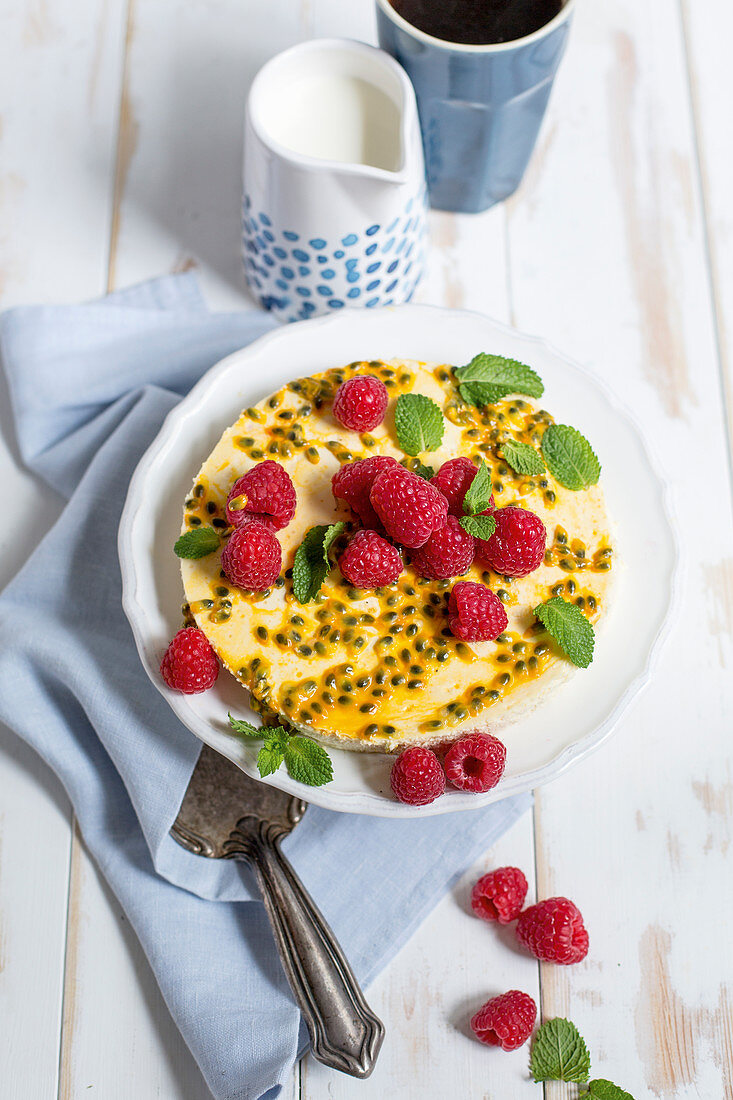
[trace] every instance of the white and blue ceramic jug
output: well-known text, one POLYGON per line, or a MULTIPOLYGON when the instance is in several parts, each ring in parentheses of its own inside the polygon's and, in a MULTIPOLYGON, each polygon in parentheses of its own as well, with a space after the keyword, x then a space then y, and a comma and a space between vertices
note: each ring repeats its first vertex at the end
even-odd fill
POLYGON ((247 101, 244 160, 243 238, 246 279, 261 304, 288 322, 349 306, 373 307, 408 302, 422 273, 427 209, 424 161, 414 90, 401 66, 381 50, 350 40, 327 39, 305 42, 271 59, 256 76, 247 101))

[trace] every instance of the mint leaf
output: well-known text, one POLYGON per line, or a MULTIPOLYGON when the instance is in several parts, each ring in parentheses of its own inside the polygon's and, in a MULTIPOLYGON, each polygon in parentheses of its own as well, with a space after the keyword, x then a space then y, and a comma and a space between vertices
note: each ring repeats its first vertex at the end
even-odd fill
POLYGON ((558 644, 562 650, 577 667, 587 668, 593 660, 594 642, 594 631, 592 625, 577 606, 557 596, 536 607, 533 612, 558 644))
POLYGON ((283 761, 290 735, 281 727, 267 727, 262 729, 265 739, 264 743, 258 754, 257 765, 260 776, 264 777, 278 770, 283 761))
POLYGON ((331 545, 345 528, 345 523, 342 521, 335 524, 314 526, 309 529, 296 552, 293 568, 293 591, 296 598, 302 605, 314 599, 331 567, 328 556, 331 545))
POLYGON ((264 730, 256 727, 247 721, 234 719, 230 712, 228 718, 230 726, 233 732, 246 737, 259 739, 264 737, 264 730))
POLYGON ((501 445, 501 454, 510 467, 518 473, 525 476, 541 474, 545 469, 545 464, 541 456, 531 445, 515 440, 508 440, 501 445))
POLYGON ((495 403, 510 394, 525 394, 538 398, 544 393, 544 386, 536 372, 521 362, 501 356, 479 353, 468 365, 454 369, 454 373, 459 382, 459 392, 466 403, 478 406, 495 403))
POLYGON ((492 491, 492 485, 490 473, 483 460, 479 458, 479 464, 477 472, 464 497, 463 505, 464 513, 472 515, 485 511, 489 507, 492 491))
POLYGON ((496 521, 493 515, 476 515, 474 516, 463 516, 459 521, 461 525, 468 533, 486 542, 494 534, 496 527, 496 521))
POLYGON ((418 462, 412 468, 413 472, 425 480, 429 480, 435 475, 435 471, 432 466, 423 464, 422 462, 418 462))
POLYGON ((580 432, 570 426, 553 424, 546 429, 541 442, 541 450, 548 467, 555 479, 567 489, 577 491, 585 489, 599 480, 601 469, 600 463, 590 444, 580 432))
POLYGON ((285 763, 288 771, 292 778, 299 782, 313 786, 319 786, 331 781, 333 777, 332 764, 327 752, 321 745, 309 738, 302 736, 291 736, 285 748, 285 763))
POLYGON ((192 559, 198 559, 209 555, 219 548, 220 540, 218 533, 213 527, 205 526, 191 529, 179 537, 174 545, 174 552, 179 558, 192 559))
POLYGON ((445 424, 441 410, 433 400, 422 394, 408 393, 399 395, 395 409, 395 424, 399 445, 406 454, 416 456, 424 452, 436 450, 442 442, 445 424))
POLYGON ((635 1100, 632 1095, 606 1079, 594 1079, 588 1083, 588 1091, 582 1094, 581 1100, 635 1100))
POLYGON ((587 1082, 590 1072, 590 1057, 586 1044, 574 1024, 566 1019, 558 1018, 545 1022, 537 1031, 532 1047, 530 1059, 530 1069, 535 1081, 555 1080, 582 1083, 587 1082))

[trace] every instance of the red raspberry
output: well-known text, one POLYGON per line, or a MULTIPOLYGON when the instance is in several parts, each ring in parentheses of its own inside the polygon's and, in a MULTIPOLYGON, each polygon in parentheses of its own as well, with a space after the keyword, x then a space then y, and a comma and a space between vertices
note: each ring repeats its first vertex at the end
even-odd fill
POLYGON ((580 911, 568 898, 554 897, 530 906, 520 914, 516 928, 516 934, 519 941, 538 959, 568 965, 582 961, 588 955, 589 939, 580 911))
POLYGON ((470 581, 460 581, 453 586, 448 604, 449 626, 453 635, 467 641, 477 641, 494 640, 507 628, 508 618, 503 605, 496 595, 482 583, 470 581))
POLYGON ((476 539, 476 555, 478 559, 499 574, 516 577, 524 576, 535 570, 543 561, 546 542, 546 529, 540 518, 532 512, 515 506, 509 506, 493 511, 497 529, 488 541, 476 539))
POLYGON ((390 781, 393 792, 399 801, 413 805, 424 805, 432 802, 445 791, 445 775, 438 759, 434 752, 426 747, 414 746, 403 751, 397 758, 392 767, 390 781))
POLYGON ((447 502, 440 492, 422 478, 398 465, 385 470, 377 476, 371 488, 370 501, 389 535, 407 548, 414 549, 424 545, 432 533, 444 526, 447 518, 447 502))
POLYGON ((487 1001, 471 1020, 471 1027, 479 1040, 488 1045, 500 1046, 504 1051, 512 1051, 517 1049, 527 1041, 533 1030, 537 1014, 536 1002, 527 994, 517 990, 513 990, 487 1001))
POLYGON ((355 533, 346 549, 338 561, 342 574, 349 583, 357 587, 366 588, 374 588, 393 583, 402 572, 403 562, 397 549, 373 530, 361 529, 355 533))
POLYGON ((411 559, 414 569, 423 578, 444 579, 465 574, 469 570, 474 558, 474 537, 464 530, 455 516, 448 515, 446 525, 431 535, 423 546, 411 554, 411 559))
POLYGON ((387 467, 398 465, 397 460, 390 456, 377 455, 341 466, 332 479, 332 486, 334 497, 345 501, 365 526, 373 529, 381 528, 380 520, 369 499, 370 492, 375 479, 387 467))
MULTIPOLYGON (((468 457, 462 456, 446 461, 429 481, 448 499, 448 508, 449 514, 460 517, 464 514, 463 503, 466 492, 473 481, 478 469, 468 457)), ((488 514, 495 509, 495 501, 492 493, 489 505, 483 514, 488 514)))
POLYGON ((503 774, 506 762, 506 748, 500 740, 491 735, 474 732, 462 737, 451 745, 446 754, 444 764, 447 779, 454 787, 474 793, 484 793, 497 785, 503 774))
POLYGON ((235 482, 227 497, 226 518, 228 523, 233 526, 239 526, 245 519, 256 518, 272 530, 276 531, 285 527, 293 517, 296 509, 296 493, 291 479, 285 468, 275 461, 268 459, 257 464, 235 482), (239 509, 232 509, 229 503, 240 497, 246 498, 239 509))
POLYGON ((471 906, 476 915, 487 921, 497 921, 501 924, 509 923, 518 917, 524 903, 528 888, 527 880, 520 869, 512 867, 503 867, 488 873, 480 878, 473 887, 471 898, 471 906))
POLYGON ((232 533, 222 553, 221 560, 221 567, 229 581, 237 587, 248 590, 259 591, 266 589, 277 579, 281 568, 282 558, 280 543, 270 529, 258 520, 252 520, 237 527, 232 533))
POLYGON ((188 694, 200 693, 212 687, 218 678, 219 664, 214 651, 203 631, 195 627, 188 627, 179 631, 171 641, 161 661, 160 672, 165 682, 170 688, 188 694))
POLYGON ((333 404, 333 415, 345 428, 359 432, 371 431, 383 421, 389 400, 388 392, 383 382, 371 375, 359 375, 345 381, 337 389, 333 404))

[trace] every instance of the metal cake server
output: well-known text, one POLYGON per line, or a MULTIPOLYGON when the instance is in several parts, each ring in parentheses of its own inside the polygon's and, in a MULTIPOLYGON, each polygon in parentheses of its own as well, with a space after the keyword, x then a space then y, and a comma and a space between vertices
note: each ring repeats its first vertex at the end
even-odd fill
POLYGON ((264 783, 252 779, 226 758, 204 745, 171 833, 174 839, 189 851, 209 858, 245 859, 254 869, 287 978, 308 1027, 313 1054, 322 1064, 363 1079, 371 1074, 385 1034, 383 1024, 369 1008, 334 935, 279 848, 282 839, 295 827, 307 809, 307 803, 264 783))

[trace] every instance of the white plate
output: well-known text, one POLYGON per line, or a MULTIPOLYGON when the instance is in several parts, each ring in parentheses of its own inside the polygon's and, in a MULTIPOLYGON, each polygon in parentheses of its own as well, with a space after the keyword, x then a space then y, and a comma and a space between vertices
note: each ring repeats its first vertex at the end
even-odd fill
POLYGON ((247 717, 246 693, 231 675, 223 673, 212 691, 188 697, 168 690, 157 672, 162 652, 181 623, 182 584, 172 547, 180 529, 182 503, 204 458, 240 411, 292 379, 359 359, 411 358, 457 364, 468 362, 479 350, 497 353, 529 363, 545 381, 545 405, 559 421, 575 425, 588 435, 603 464, 602 483, 610 512, 617 525, 619 557, 624 561, 613 594, 613 608, 599 631, 593 666, 575 675, 534 711, 502 730, 508 753, 507 772, 498 787, 482 796, 451 790, 427 807, 408 807, 393 799, 389 785, 390 756, 331 749, 335 779, 324 787, 308 788, 292 780, 283 768, 265 781, 329 809, 391 817, 434 814, 479 807, 549 781, 600 744, 610 733, 630 703, 648 681, 674 597, 677 555, 666 489, 630 416, 603 385, 541 340, 520 334, 481 315, 423 306, 405 306, 374 311, 352 311, 282 327, 215 365, 166 419, 158 435, 141 460, 131 482, 118 533, 124 604, 145 670, 184 724, 195 734, 256 778, 256 747, 228 734, 227 711, 247 717))

